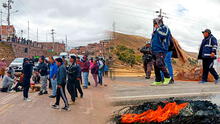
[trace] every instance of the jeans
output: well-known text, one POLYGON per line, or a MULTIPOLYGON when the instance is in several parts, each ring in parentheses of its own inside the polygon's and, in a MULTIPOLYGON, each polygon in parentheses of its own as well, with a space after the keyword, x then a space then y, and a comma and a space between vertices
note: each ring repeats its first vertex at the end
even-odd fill
MULTIPOLYGON (((174 77, 173 73, 172 60, 172 51, 171 51, 167 53, 164 60, 165 62, 166 67, 168 70, 170 77, 173 78, 174 77)), ((162 72, 161 73, 162 78, 163 80, 164 76, 162 72)))
POLYGON ((98 76, 99 82, 98 82, 101 86, 103 82, 102 76, 103 78, 103 71, 99 70, 98 72, 98 76))
POLYGON ((56 96, 57 86, 57 79, 52 80, 54 79, 49 79, 51 80, 52 90, 52 96, 56 96))
POLYGON ((83 72, 84 85, 86 87, 88 87, 88 80, 89 72, 83 72))

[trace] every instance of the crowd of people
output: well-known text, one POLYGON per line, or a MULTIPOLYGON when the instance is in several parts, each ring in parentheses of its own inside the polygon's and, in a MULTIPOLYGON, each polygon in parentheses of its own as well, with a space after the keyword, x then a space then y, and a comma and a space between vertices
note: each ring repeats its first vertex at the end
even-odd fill
POLYGON ((2 85, 1 92, 16 92, 23 91, 23 96, 25 101, 31 101, 28 95, 30 86, 36 84, 41 84, 40 90, 38 95, 44 95, 49 93, 48 88, 52 89, 51 96, 50 94, 49 98, 56 98, 56 103, 51 107, 58 110, 60 102, 60 97, 61 97, 65 105, 62 109, 65 110, 69 110, 69 105, 74 103, 77 97, 83 98, 84 95, 81 86, 83 83, 83 89, 89 88, 89 86, 93 85, 94 87, 98 87, 98 85, 103 85, 103 75, 106 67, 104 59, 99 57, 88 59, 88 56, 84 55, 82 59, 76 56, 70 56, 69 61, 64 57, 54 59, 51 55, 48 60, 43 56, 40 57, 36 67, 30 58, 24 58, 23 66, 23 70, 19 76, 15 74, 14 70, 10 67, 6 70, 6 65, 2 59, 0 65, 0 69, 2 80, 2 85), (65 92, 66 88, 71 97, 71 101, 68 101, 65 92), (90 71, 95 82, 92 84, 89 80, 89 75, 90 71), (6 72, 6 74, 2 73, 6 72))
MULTIPOLYGON (((153 26, 154 28, 151 40, 146 42, 146 45, 139 51, 144 54, 143 55, 143 60, 144 70, 146 75, 146 79, 150 79, 151 75, 151 72, 154 65, 155 78, 155 82, 152 83, 152 85, 166 85, 174 83, 174 77, 172 63, 172 57, 174 58, 178 58, 177 50, 176 50, 170 29, 163 23, 163 18, 158 17, 160 18, 155 18, 153 21, 153 26)), ((200 82, 198 83, 206 83, 207 81, 208 76, 209 72, 212 74, 215 80, 216 85, 219 81, 219 76, 213 66, 214 66, 214 61, 216 58, 218 45, 217 40, 212 34, 210 29, 205 29, 202 33, 204 37, 200 46, 200 48, 198 58, 200 60, 202 60, 203 70, 202 78, 200 82)))

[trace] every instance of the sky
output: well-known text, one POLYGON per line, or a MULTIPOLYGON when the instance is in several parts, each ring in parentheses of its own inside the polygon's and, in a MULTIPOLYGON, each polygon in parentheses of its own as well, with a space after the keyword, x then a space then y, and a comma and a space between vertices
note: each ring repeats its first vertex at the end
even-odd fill
POLYGON ((214 36, 218 39, 220 39, 220 24, 218 19, 220 18, 220 0, 118 0, 113 2, 111 6, 112 9, 113 19, 116 24, 116 30, 123 33, 133 34, 143 36, 151 39, 152 29, 152 22, 153 18, 157 17, 156 11, 160 9, 165 12, 168 19, 164 17, 164 23, 170 28, 171 32, 175 38, 179 41, 182 48, 188 51, 193 52, 198 52, 199 47, 203 38, 201 31, 207 28, 211 29, 214 36))
MULTIPOLYGON (((111 27, 111 23, 108 23, 107 15, 108 11, 108 0, 102 1, 104 0, 13 0, 15 4, 12 4, 13 9, 11 10, 12 14, 11 19, 11 23, 15 26, 18 36, 21 36, 21 30, 24 30, 23 36, 27 38, 28 30, 28 22, 29 20, 30 34, 30 39, 37 41, 37 29, 38 31, 38 41, 42 42, 48 41, 52 41, 51 34, 51 29, 55 29, 55 41, 62 42, 65 38, 66 34, 67 36, 69 46, 74 47, 87 44, 93 42, 97 42, 103 39, 107 39, 110 37, 106 34, 106 30, 109 30, 109 27, 111 27), (17 13, 13 13, 13 12, 17 10, 19 11, 17 13)), ((3 21, 6 25, 6 15, 7 14, 3 14, 3 21)), ((1 0, 0 4, 2 5, 3 2, 6 2, 6 0, 1 0)), ((1 7, 4 13, 7 11, 1 7)))
MULTIPOLYGON (((51 34, 51 29, 55 29, 55 41, 62 42, 65 38, 66 34, 68 39, 68 46, 74 47, 91 43, 104 39, 109 39, 109 37, 106 33, 106 31, 112 31, 112 25, 114 21, 116 25, 116 31, 128 34, 144 36, 144 37, 151 38, 152 30, 152 22, 153 18, 157 17, 156 11, 160 9, 166 13, 167 18, 164 19, 164 23, 169 27, 173 35, 180 43, 183 49, 193 52, 197 52, 200 44, 203 37, 201 31, 207 28, 210 28, 217 39, 220 39, 220 24, 218 20, 220 17, 220 0, 14 0, 11 19, 11 23, 16 26, 17 35, 21 37, 21 30, 24 30, 23 36, 27 38, 28 20, 30 25, 30 39, 37 40, 37 29, 38 31, 38 41, 52 41, 51 34), (16 13, 12 13, 17 10, 19 11, 16 13)), ((6 24, 6 10, 0 7, 3 11, 3 23, 6 24)), ((5 0, 1 0, 0 4, 7 1, 5 0)))

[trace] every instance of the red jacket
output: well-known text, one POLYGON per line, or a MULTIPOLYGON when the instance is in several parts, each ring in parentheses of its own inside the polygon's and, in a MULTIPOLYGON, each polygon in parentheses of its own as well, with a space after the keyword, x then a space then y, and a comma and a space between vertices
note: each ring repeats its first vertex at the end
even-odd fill
POLYGON ((81 71, 84 72, 89 72, 90 66, 90 65, 89 61, 83 61, 83 63, 82 61, 80 65, 81 67, 81 71))

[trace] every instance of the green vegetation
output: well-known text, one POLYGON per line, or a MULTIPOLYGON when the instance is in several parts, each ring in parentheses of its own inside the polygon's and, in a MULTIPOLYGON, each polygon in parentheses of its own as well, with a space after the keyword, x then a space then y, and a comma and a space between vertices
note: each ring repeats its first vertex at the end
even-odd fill
POLYGON ((127 46, 120 45, 115 48, 115 53, 120 61, 121 61, 131 66, 132 68, 133 66, 133 65, 142 61, 141 58, 141 56, 137 55, 135 55, 135 51, 132 49, 125 47, 127 46))
POLYGON ((192 65, 197 65, 198 64, 198 60, 192 58, 188 58, 188 60, 191 66, 192 65))

